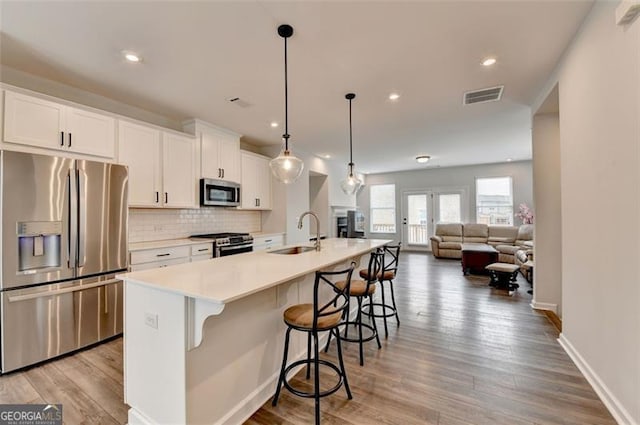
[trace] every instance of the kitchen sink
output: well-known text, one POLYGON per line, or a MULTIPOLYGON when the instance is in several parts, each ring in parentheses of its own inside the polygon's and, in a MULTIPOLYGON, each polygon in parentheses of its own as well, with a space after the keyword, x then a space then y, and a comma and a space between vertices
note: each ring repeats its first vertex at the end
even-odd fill
POLYGON ((291 247, 280 249, 269 251, 270 253, 286 255, 293 255, 315 250, 315 247, 311 246, 293 246, 295 247, 291 247))

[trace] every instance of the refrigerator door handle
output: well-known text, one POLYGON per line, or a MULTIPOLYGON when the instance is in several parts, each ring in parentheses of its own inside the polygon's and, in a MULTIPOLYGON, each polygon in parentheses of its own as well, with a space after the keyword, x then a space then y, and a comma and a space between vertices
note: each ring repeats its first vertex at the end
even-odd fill
POLYGON ((67 178, 68 178, 69 210, 69 226, 68 233, 69 255, 68 260, 69 268, 76 268, 77 250, 77 231, 78 227, 77 218, 77 185, 76 172, 74 169, 70 169, 67 178))
POLYGON ((87 230, 86 226, 87 220, 86 211, 87 209, 85 188, 86 190, 86 176, 83 170, 78 170, 78 215, 79 225, 78 236, 79 234, 78 243, 78 267, 84 266, 86 261, 86 234, 87 230))
POLYGON ((107 280, 101 281, 89 284, 81 285, 77 285, 52 291, 42 291, 29 294, 10 296, 8 298, 9 303, 24 301, 39 298, 59 295, 71 292, 75 292, 111 284, 120 282, 120 279, 109 279, 107 280))

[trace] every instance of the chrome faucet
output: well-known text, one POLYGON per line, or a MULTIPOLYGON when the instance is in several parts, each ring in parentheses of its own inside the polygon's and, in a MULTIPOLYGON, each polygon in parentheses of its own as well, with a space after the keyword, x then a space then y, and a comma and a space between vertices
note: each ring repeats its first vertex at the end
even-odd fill
POLYGON ((321 249, 320 234, 320 221, 318 217, 314 212, 310 211, 306 211, 299 217, 298 224, 298 229, 302 229, 303 225, 302 219, 307 215, 310 215, 314 217, 316 221, 316 239, 315 244, 314 246, 316 251, 320 251, 321 249))

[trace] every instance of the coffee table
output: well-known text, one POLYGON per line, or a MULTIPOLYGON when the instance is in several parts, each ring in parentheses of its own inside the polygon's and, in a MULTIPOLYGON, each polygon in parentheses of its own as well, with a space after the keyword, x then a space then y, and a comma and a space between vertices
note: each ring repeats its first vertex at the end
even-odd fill
POLYGON ((489 245, 478 243, 464 243, 461 245, 462 257, 462 262, 461 260, 463 274, 468 275, 471 271, 475 274, 487 274, 486 266, 490 264, 498 262, 498 251, 489 245))

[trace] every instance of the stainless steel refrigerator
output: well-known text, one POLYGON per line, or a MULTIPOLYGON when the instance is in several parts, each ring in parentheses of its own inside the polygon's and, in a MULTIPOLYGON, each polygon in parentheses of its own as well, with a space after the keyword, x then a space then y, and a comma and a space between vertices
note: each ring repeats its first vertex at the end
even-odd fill
POLYGON ((127 168, 121 165, 41 155, 3 151, 0 153, 1 203, 0 330, 1 373, 7 372, 76 350, 122 332, 123 291, 122 282, 115 279, 115 274, 127 269, 127 216, 128 181, 127 168))

